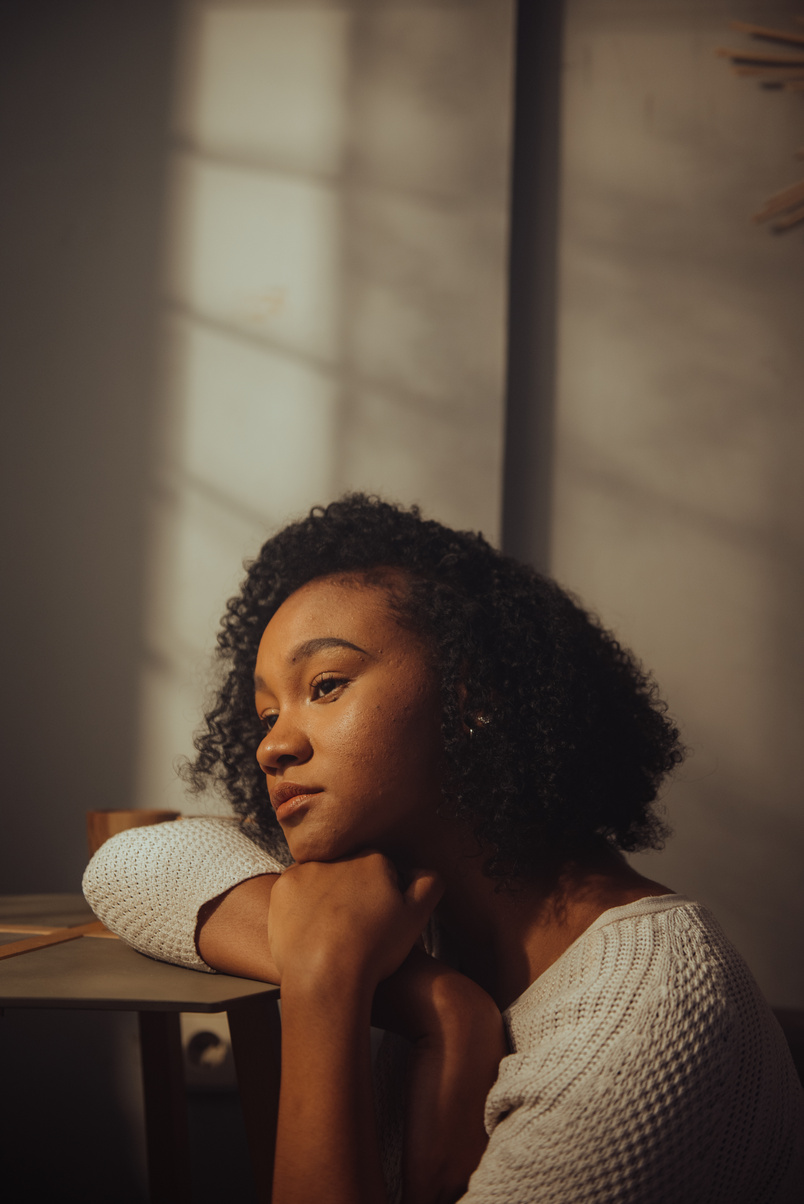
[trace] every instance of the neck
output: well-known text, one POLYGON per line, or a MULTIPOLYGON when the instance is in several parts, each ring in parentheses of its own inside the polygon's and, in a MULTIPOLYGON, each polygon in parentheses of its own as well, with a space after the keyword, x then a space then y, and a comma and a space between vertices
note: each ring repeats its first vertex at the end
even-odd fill
POLYGON ((605 848, 565 862, 553 873, 534 880, 502 886, 482 873, 483 855, 476 853, 448 857, 439 867, 447 887, 437 912, 450 943, 454 944, 461 971, 473 979, 493 997, 501 1009, 506 1007, 555 962, 604 911, 650 895, 670 894, 669 889, 638 874, 617 851, 605 848))

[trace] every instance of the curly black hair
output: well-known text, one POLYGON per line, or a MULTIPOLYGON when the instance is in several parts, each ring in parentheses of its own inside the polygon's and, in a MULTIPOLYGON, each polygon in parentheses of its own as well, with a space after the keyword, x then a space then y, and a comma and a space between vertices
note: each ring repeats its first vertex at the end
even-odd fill
POLYGON ((224 675, 218 696, 195 743, 197 757, 184 773, 194 791, 213 783, 268 848, 287 853, 254 752, 263 735, 254 707, 253 674, 258 646, 265 626, 285 599, 309 581, 331 575, 375 577, 382 568, 402 569, 406 590, 390 589, 391 603, 400 621, 419 632, 433 650, 443 694, 444 794, 452 814, 468 822, 486 853, 485 872, 501 880, 527 879, 602 842, 625 852, 659 846, 668 832, 653 807, 662 778, 684 757, 679 738, 651 679, 625 648, 555 582, 496 550, 479 534, 454 530, 375 497, 354 493, 311 513, 268 540, 248 569, 240 595, 229 601, 217 642, 224 675))

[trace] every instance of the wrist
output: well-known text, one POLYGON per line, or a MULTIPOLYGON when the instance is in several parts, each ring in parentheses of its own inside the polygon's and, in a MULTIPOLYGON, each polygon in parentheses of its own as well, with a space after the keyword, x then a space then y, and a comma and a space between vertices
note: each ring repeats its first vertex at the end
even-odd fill
POLYGON ((284 1011, 288 1009, 309 1011, 320 1009, 331 1015, 346 1015, 370 1018, 374 987, 373 981, 361 967, 345 964, 326 957, 284 967, 281 984, 281 997, 284 1011))

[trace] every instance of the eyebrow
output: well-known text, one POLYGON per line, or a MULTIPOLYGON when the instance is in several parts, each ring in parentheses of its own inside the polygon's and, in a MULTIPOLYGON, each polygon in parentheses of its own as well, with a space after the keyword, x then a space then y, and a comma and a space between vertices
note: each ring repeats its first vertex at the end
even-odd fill
MULTIPOLYGON (((347 640, 334 636, 332 637, 320 637, 307 640, 298 645, 293 651, 289 659, 293 663, 307 658, 324 649, 337 647, 350 649, 370 658, 375 659, 370 652, 347 640)), ((255 675, 254 682, 256 690, 264 690, 266 684, 259 675, 255 675)))
POLYGON ((309 657, 322 650, 333 647, 344 647, 356 651, 360 654, 370 656, 364 649, 344 639, 337 637, 318 637, 303 642, 296 647, 291 657, 292 662, 309 657))

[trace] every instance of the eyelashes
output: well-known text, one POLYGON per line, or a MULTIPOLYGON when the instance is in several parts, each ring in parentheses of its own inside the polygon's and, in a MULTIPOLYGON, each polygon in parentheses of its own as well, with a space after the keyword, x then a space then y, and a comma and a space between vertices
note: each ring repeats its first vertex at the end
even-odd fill
POLYGON ((320 675, 313 681, 311 688, 311 695, 314 701, 326 699, 331 697, 348 684, 348 678, 335 673, 328 672, 320 675))
MULTIPOLYGON (((315 702, 327 702, 334 701, 341 696, 342 692, 350 684, 350 679, 341 674, 326 672, 317 676, 310 685, 310 701, 315 702)), ((262 729, 266 734, 272 730, 279 717, 278 711, 259 715, 259 722, 262 729)))

